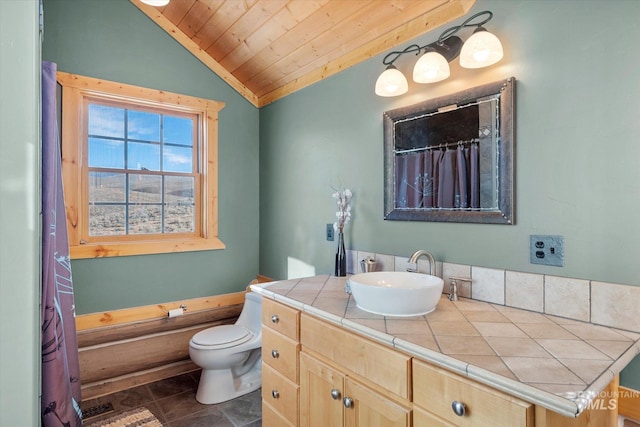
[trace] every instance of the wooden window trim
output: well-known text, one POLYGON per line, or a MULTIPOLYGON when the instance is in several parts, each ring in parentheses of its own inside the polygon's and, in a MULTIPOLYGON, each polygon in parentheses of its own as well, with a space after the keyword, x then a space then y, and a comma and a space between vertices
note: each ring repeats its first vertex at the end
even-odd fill
POLYGON ((57 79, 62 88, 62 170, 71 259, 79 259, 222 249, 226 247, 218 235, 218 114, 225 104, 220 102, 66 73, 58 71, 57 79), (94 96, 133 103, 144 106, 166 108, 199 115, 202 119, 201 130, 207 148, 201 150, 200 164, 202 169, 201 190, 201 223, 195 228, 200 230, 199 236, 183 235, 142 236, 109 242, 109 235, 99 241, 94 237, 87 240, 88 228, 85 223, 88 216, 88 184, 84 176, 87 170, 86 145, 81 139, 83 132, 81 125, 86 122, 83 105, 85 99, 94 96))

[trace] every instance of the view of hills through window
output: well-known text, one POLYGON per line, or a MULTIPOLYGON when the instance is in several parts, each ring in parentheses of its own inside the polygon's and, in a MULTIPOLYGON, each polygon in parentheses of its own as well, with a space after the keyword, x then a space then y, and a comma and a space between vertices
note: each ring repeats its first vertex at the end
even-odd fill
POLYGON ((133 109, 127 107, 95 103, 89 103, 88 109, 89 232, 91 236, 179 233, 193 233, 195 229, 195 199, 197 167, 197 115, 169 115, 158 112, 133 109))

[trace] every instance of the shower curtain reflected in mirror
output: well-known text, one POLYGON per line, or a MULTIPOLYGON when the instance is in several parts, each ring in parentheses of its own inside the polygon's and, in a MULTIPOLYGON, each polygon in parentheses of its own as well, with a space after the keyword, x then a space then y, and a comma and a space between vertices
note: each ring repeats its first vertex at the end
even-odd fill
POLYGON ((79 365, 75 323, 75 312, 65 211, 63 195, 61 167, 61 152, 57 129, 56 110, 56 64, 43 61, 42 68, 42 257, 42 373, 41 419, 43 427, 58 426, 81 426, 79 365))
POLYGON ((479 155, 477 142, 468 144, 458 144, 450 149, 443 150, 427 148, 396 154, 396 200, 395 207, 399 209, 425 208, 458 209, 480 209, 480 182, 479 155))

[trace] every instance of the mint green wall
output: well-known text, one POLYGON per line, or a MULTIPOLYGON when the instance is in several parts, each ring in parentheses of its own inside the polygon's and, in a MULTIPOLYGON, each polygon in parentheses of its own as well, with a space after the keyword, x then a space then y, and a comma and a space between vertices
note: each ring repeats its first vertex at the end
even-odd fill
POLYGON ((39 310, 40 298, 40 228, 39 221, 40 199, 39 187, 40 165, 39 159, 40 61, 40 45, 37 0, 2 0, 0 4, 0 103, 0 406, 0 426, 38 426, 40 418, 40 332, 39 310))
POLYGON ((42 58, 58 63, 57 70, 226 102, 219 118, 219 235, 226 246, 225 250, 73 261, 72 265, 77 311, 81 314, 240 291, 258 274, 259 228, 258 211, 258 133, 259 111, 219 78, 127 0, 44 0, 45 32, 42 58))
MULTIPOLYGON (((381 55, 263 108, 260 117, 260 273, 275 278, 286 278, 290 257, 312 266, 316 273, 332 273, 336 246, 324 239, 325 224, 335 221, 335 204, 331 196, 333 187, 346 186, 353 190, 353 220, 345 237, 349 248, 392 254, 409 254, 418 249, 429 249, 438 260, 640 286, 640 144, 637 139, 640 134, 640 58, 635 49, 640 37, 640 2, 630 0, 580 1, 478 0, 470 14, 487 9, 494 11, 494 18, 486 27, 502 39, 506 55, 501 63, 487 69, 466 70, 453 63, 450 80, 432 85, 410 84, 410 93, 398 98, 385 99, 373 95, 374 82, 383 69, 381 55), (382 112, 512 76, 517 77, 516 158, 516 226, 383 221, 383 167, 382 112), (530 265, 528 243, 530 234, 559 234, 565 237, 565 266, 561 268, 530 265)), ((640 389, 640 361, 623 374, 623 383, 640 389)), ((408 76, 416 58, 410 57, 399 60, 397 66, 408 76)), ((437 29, 418 40, 421 45, 434 41, 445 28, 437 29)))

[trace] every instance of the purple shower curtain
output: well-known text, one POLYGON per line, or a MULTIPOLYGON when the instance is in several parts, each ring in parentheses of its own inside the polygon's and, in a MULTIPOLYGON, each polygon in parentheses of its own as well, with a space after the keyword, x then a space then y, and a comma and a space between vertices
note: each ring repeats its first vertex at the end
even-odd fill
POLYGON ((440 160, 439 171, 439 185, 437 199, 438 207, 443 208, 455 208, 456 176, 456 151, 446 149, 444 152, 440 160))
POLYGON ((480 203, 479 152, 477 143, 464 148, 461 144, 455 149, 442 150, 438 149, 396 154, 395 158, 396 192, 396 208, 404 209, 427 208, 462 209, 479 209, 480 203))
POLYGON ((43 61, 42 68, 42 257, 42 383, 41 412, 42 426, 81 426, 79 365, 75 323, 75 312, 65 211, 62 186, 61 163, 61 152, 57 130, 56 109, 56 64, 43 61))
POLYGON ((456 150, 456 170, 457 174, 456 179, 457 188, 455 198, 456 196, 455 206, 461 208, 468 208, 469 206, 468 196, 469 180, 468 180, 470 171, 469 170, 470 165, 469 160, 469 148, 465 148, 459 145, 456 150))

